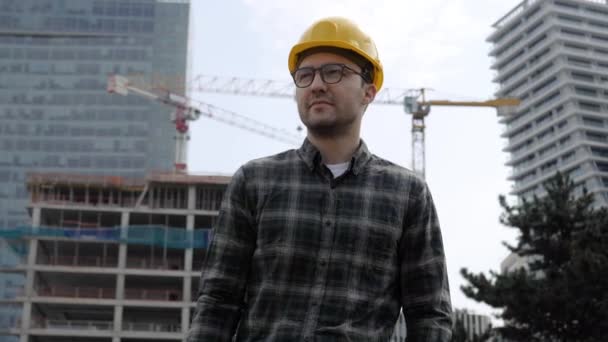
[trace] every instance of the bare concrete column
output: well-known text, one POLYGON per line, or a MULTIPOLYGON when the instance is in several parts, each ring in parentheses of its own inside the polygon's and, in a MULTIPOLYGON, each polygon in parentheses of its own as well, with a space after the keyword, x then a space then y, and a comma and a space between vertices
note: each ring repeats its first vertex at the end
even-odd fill
MULTIPOLYGON (((191 277, 193 257, 193 249, 188 247, 185 251, 185 258, 184 262, 185 270, 185 275, 183 281, 183 302, 185 306, 182 310, 182 332, 185 333, 188 331, 190 322, 190 312, 189 305, 192 300, 191 295, 191 277)), ((192 233, 194 233, 194 215, 187 215, 187 230, 192 233)))
POLYGON ((40 226, 41 218, 41 208, 39 207, 34 207, 32 211, 32 227, 37 228, 40 226))
POLYGON ((182 313, 181 328, 182 334, 186 335, 189 329, 190 321, 190 308, 188 307, 183 307, 182 309, 182 313))
MULTIPOLYGON (((31 319, 32 311, 32 298, 35 294, 34 287, 35 273, 34 268, 37 257, 37 249, 38 241, 35 235, 34 235, 28 245, 28 251, 26 271, 26 279, 24 291, 24 301, 22 311, 20 341, 23 342, 28 342, 29 336, 29 330, 32 325, 31 319)), ((32 229, 34 234, 35 234, 40 226, 41 218, 41 208, 37 206, 32 208, 32 229)))
MULTIPOLYGON (((190 323, 190 304, 192 300, 191 291, 192 286, 191 283, 191 276, 193 257, 193 248, 185 248, 184 263, 185 276, 183 280, 183 303, 184 307, 182 307, 182 333, 187 335, 190 323)), ((195 210, 196 190, 196 186, 192 185, 188 187, 188 209, 191 211, 195 210)), ((194 239, 195 218, 195 214, 189 213, 186 218, 186 229, 194 239)))
MULTIPOLYGON (((24 293, 24 301, 22 310, 20 342, 28 342, 29 330, 31 328, 32 302, 32 297, 36 295, 35 290, 35 272, 34 268, 36 262, 38 241, 35 236, 29 241, 26 271, 26 279, 24 293)), ((38 218, 39 216, 39 209, 38 211, 38 218)))
POLYGON ((123 311, 122 300, 120 300, 118 304, 114 308, 114 313, 113 332, 114 336, 113 338, 113 342, 118 340, 119 342, 122 329, 123 311))
POLYGON ((188 198, 187 209, 190 210, 195 210, 196 206, 196 186, 194 185, 190 185, 188 188, 188 198))
POLYGON ((113 342, 120 341, 120 335, 122 330, 123 314, 123 306, 125 282, 125 278, 124 271, 126 267, 127 251, 127 242, 125 242, 127 238, 127 230, 129 223, 129 211, 125 211, 121 213, 121 241, 118 252, 118 263, 117 267, 118 271, 116 279, 116 298, 117 303, 114 309, 114 316, 113 329, 114 333, 113 342))

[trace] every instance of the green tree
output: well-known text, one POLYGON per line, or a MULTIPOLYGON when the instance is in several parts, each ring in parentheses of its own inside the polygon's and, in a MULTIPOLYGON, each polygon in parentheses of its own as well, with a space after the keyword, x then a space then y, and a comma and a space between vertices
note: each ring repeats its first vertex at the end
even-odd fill
POLYGON ((605 208, 593 209, 593 197, 585 189, 581 196, 575 197, 575 184, 569 179, 559 173, 545 184, 547 195, 513 206, 507 204, 504 196, 500 196, 500 203, 504 210, 500 220, 505 225, 518 230, 518 240, 515 246, 504 243, 510 251, 529 260, 528 269, 523 268, 509 273, 494 272, 474 274, 463 268, 461 273, 468 283, 460 288, 467 297, 503 310, 500 316, 506 325, 498 329, 501 335, 513 341, 570 341, 593 342, 606 341, 608 334, 608 212, 605 208))

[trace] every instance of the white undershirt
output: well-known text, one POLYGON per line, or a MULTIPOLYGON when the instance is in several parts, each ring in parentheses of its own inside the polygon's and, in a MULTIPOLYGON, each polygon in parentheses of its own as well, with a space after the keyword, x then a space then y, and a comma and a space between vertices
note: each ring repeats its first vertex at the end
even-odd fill
POLYGON ((335 179, 336 178, 340 176, 345 172, 346 172, 350 164, 350 162, 343 162, 345 163, 333 164, 326 164, 327 168, 331 171, 335 179))

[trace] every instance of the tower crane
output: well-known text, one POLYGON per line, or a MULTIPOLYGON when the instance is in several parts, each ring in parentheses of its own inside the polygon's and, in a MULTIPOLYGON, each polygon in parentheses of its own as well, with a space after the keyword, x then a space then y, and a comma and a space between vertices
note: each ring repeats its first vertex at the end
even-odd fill
POLYGON ((515 98, 502 98, 484 101, 461 101, 439 100, 426 100, 426 89, 422 88, 417 90, 412 91, 413 95, 404 96, 403 103, 405 112, 412 115, 412 122, 411 126, 412 138, 412 169, 424 178, 425 174, 425 126, 424 119, 430 112, 431 106, 457 106, 480 107, 494 107, 499 111, 499 115, 507 115, 512 114, 516 106, 520 104, 520 100, 515 98))
POLYGON ((107 92, 126 96, 131 93, 162 103, 174 108, 171 118, 176 130, 175 143, 175 171, 182 172, 187 171, 187 142, 189 138, 189 121, 197 120, 201 115, 214 120, 270 138, 293 145, 299 145, 302 139, 297 134, 293 134, 247 117, 203 102, 193 100, 166 90, 158 91, 149 91, 138 85, 132 84, 127 77, 119 75, 112 75, 108 77, 107 92), (195 101, 198 105, 192 105, 195 101))
MULTIPOLYGON (((431 106, 458 106, 495 107, 500 115, 507 115, 512 114, 520 103, 520 99, 512 98, 502 98, 484 101, 461 101, 439 100, 426 100, 425 88, 419 89, 398 89, 384 88, 377 94, 373 103, 388 105, 402 105, 406 113, 412 115, 411 129, 412 133, 412 170, 424 178, 425 174, 425 128, 424 119, 430 112, 431 106)), ((200 75, 193 79, 191 90, 196 91, 240 95, 261 96, 279 98, 294 98, 295 88, 292 82, 285 82, 232 77, 224 77, 209 75, 200 75)))

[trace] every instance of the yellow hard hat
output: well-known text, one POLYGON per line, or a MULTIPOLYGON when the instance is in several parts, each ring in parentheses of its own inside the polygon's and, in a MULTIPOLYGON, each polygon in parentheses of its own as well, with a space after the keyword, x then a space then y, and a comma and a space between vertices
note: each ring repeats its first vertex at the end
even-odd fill
POLYGON ((297 66, 298 60, 298 56, 303 52, 310 49, 320 47, 330 47, 343 49, 351 51, 362 57, 373 65, 373 83, 379 91, 383 83, 383 70, 374 41, 359 28, 356 24, 349 20, 341 17, 328 17, 320 20, 312 24, 304 33, 297 44, 293 46, 289 54, 288 65, 290 73, 294 72, 297 66))

